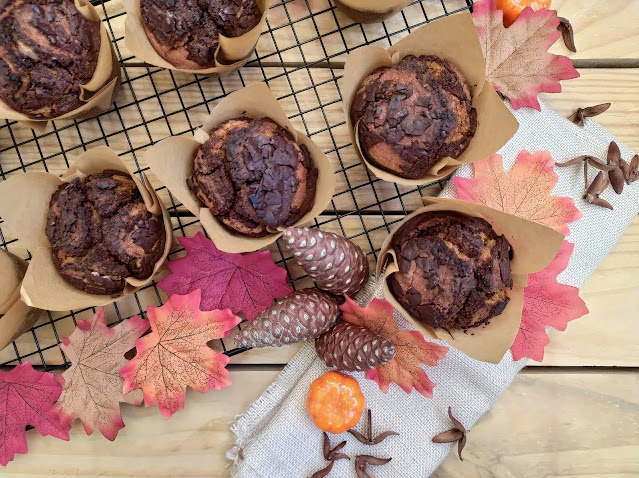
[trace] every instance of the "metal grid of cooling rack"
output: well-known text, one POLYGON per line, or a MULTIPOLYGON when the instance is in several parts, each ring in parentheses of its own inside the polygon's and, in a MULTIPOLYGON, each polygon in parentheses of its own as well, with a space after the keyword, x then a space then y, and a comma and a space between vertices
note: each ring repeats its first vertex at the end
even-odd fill
MULTIPOLYGON (((472 7, 472 0, 423 0, 412 3, 401 14, 386 22, 373 25, 359 25, 338 12, 329 0, 276 0, 269 11, 266 31, 262 34, 252 59, 245 67, 222 80, 168 71, 136 61, 124 45, 124 10, 120 0, 94 0, 113 42, 122 67, 122 85, 112 108, 98 117, 86 120, 53 122, 42 135, 8 120, 0 125, 0 175, 2 179, 29 171, 45 171, 60 175, 84 150, 100 145, 110 146, 140 175, 149 172, 142 159, 145 149, 166 136, 192 133, 201 124, 215 102, 227 94, 254 81, 265 81, 275 93, 296 128, 310 136, 331 158, 339 186, 329 209, 315 220, 315 225, 339 233, 356 241, 369 256, 376 257, 383 236, 412 209, 419 205, 419 199, 427 187, 407 188, 385 183, 384 187, 357 161, 345 130, 339 85, 344 61, 348 52, 365 45, 389 46, 425 23, 472 7)), ((67 361, 58 346, 62 338, 70 334, 78 320, 89 318, 96 309, 83 309, 64 313, 48 312, 33 329, 0 353, 0 367, 28 361, 47 369, 68 366, 67 361)), ((114 323, 138 314, 145 314, 147 306, 161 306, 164 296, 154 282, 131 297, 106 307, 107 316, 114 323)), ((175 236, 191 236, 201 229, 198 221, 154 178, 150 177, 151 182, 168 206, 173 222, 175 236)), ((276 261, 287 269, 293 288, 308 285, 307 280, 279 240, 271 251, 276 261)), ((28 260, 30 254, 9 232, 0 218, 0 246, 28 260)), ((246 351, 220 339, 219 348, 230 356, 246 351)), ((176 250, 168 259, 179 257, 182 251, 176 250)))

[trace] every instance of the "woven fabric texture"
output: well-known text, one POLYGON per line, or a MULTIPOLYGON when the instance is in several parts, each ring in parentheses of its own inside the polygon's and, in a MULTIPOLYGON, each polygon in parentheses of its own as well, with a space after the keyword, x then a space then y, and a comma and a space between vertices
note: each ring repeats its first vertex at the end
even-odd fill
MULTIPOLYGON (((452 445, 431 443, 431 437, 451 426, 445 411, 451 405, 456 416, 468 429, 492 407, 524 365, 526 361, 513 362, 510 351, 498 365, 475 361, 451 347, 445 358, 435 367, 425 367, 429 378, 436 384, 433 399, 428 399, 415 392, 408 394, 393 384, 385 395, 374 381, 365 379, 363 373, 352 374, 358 379, 374 417, 374 433, 391 429, 401 434, 371 448, 350 437, 344 451, 351 456, 366 454, 393 458, 389 464, 373 469, 377 478, 416 477, 429 477, 449 452, 452 445)), ((310 383, 328 369, 317 356, 313 344, 306 344, 266 391, 232 426, 237 445, 226 454, 234 463, 232 476, 244 478, 292 478, 307 477, 327 464, 322 456, 322 433, 314 427, 305 410, 305 401, 310 383)), ((567 239, 576 246, 569 266, 558 278, 561 283, 581 287, 616 243, 632 220, 639 212, 639 181, 631 185, 619 196, 609 189, 601 196, 613 204, 614 212, 583 202, 583 171, 576 167, 559 169, 559 181, 552 194, 573 198, 584 216, 569 226, 571 232, 567 239)), ((582 129, 572 124, 542 103, 542 111, 523 109, 513 112, 520 123, 519 131, 500 152, 507 170, 511 167, 520 151, 527 150, 531 152, 548 150, 558 163, 586 153, 604 159, 610 142, 616 138, 590 119, 582 129)), ((356 298, 364 306, 374 297, 382 297, 381 282, 372 281, 356 298)), ((353 461, 341 460, 335 463, 331 476, 354 477, 353 461)), ((472 177, 472 167, 465 165, 455 174, 464 177, 472 177)), ((629 159, 635 153, 617 140, 623 157, 629 159)), ((446 197, 455 197, 454 187, 450 183, 441 194, 446 197)), ((396 313, 404 328, 410 328, 407 322, 396 313)))

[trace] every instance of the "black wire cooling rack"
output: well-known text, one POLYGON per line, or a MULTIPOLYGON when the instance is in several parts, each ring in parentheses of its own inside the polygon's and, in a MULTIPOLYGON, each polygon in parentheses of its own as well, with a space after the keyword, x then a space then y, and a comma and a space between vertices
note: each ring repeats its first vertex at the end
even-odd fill
MULTIPOLYGON (((338 186, 329 210, 315 220, 315 225, 355 240, 374 261, 384 236, 411 210, 416 208, 427 187, 407 188, 382 182, 371 175, 359 162, 349 141, 343 116, 339 82, 346 55, 355 48, 371 44, 387 47, 425 23, 472 7, 472 0, 426 0, 413 2, 400 14, 385 23, 361 26, 336 11, 330 0, 277 0, 269 11, 266 30, 261 36, 252 59, 245 67, 223 79, 178 73, 140 63, 124 47, 124 9, 120 0, 92 1, 97 8, 113 41, 122 69, 122 85, 112 108, 98 117, 86 120, 53 122, 42 135, 14 122, 0 124, 0 175, 2 179, 29 171, 44 171, 60 175, 84 150, 101 145, 112 147, 140 175, 149 172, 142 159, 145 150, 164 137, 191 133, 202 124, 215 102, 229 93, 255 81, 265 81, 275 93, 296 128, 304 132, 324 150, 334 165, 338 186)), ((96 309, 83 309, 65 313, 47 312, 34 328, 0 353, 0 366, 9 366, 28 361, 45 369, 69 366, 57 344, 72 332, 78 320, 89 318, 96 309)), ((154 283, 128 298, 106 307, 106 316, 114 323, 138 314, 145 315, 147 306, 160 306, 165 297, 154 283)), ((201 229, 198 221, 154 178, 149 178, 169 208, 176 236, 191 236, 201 229)), ((276 261, 287 269, 293 288, 308 285, 308 281, 279 241, 271 250, 276 261)), ((9 233, 0 218, 0 246, 28 260, 31 254, 9 233)), ((233 347, 232 342, 220 339, 218 348, 230 356, 247 350, 233 347)), ((176 249, 168 259, 179 257, 182 251, 176 249)))

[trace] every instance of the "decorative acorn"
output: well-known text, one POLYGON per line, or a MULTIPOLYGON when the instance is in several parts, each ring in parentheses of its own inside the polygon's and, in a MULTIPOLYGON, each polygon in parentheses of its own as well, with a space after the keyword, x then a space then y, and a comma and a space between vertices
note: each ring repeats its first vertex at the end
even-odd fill
POLYGON ((326 332, 336 323, 339 312, 336 298, 315 288, 311 288, 294 292, 278 300, 255 319, 241 330, 235 338, 235 345, 245 347, 256 347, 281 346, 315 338, 326 332))
POLYGON ((315 282, 319 288, 337 294, 344 294, 353 295, 363 287, 369 277, 369 266, 366 256, 360 247, 344 237, 317 229, 290 227, 283 233, 286 245, 302 268, 315 282))
POLYGON ((340 322, 332 329, 316 339, 315 345, 317 353, 325 362, 328 367, 344 371, 361 371, 375 368, 388 362, 395 356, 395 347, 391 342, 363 327, 344 322, 340 322))

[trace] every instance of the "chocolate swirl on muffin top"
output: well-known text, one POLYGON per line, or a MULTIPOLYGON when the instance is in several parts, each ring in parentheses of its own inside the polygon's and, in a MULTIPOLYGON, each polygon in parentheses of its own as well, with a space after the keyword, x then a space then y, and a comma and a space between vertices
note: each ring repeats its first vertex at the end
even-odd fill
POLYGON ((187 182, 189 187, 203 205, 209 209, 225 227, 239 234, 251 237, 261 237, 269 234, 268 228, 288 227, 298 222, 313 207, 318 172, 311 159, 310 154, 305 146, 296 144, 292 134, 269 118, 257 120, 243 117, 226 121, 210 131, 208 140, 200 147, 193 166, 193 175, 187 182))
POLYGON ((52 196, 47 221, 46 234, 51 244, 54 264, 63 278, 76 288, 92 294, 110 295, 121 293, 125 287, 127 278, 145 279, 150 276, 156 263, 164 253, 165 233, 162 221, 147 210, 136 184, 129 174, 113 170, 106 170, 102 173, 89 175, 84 181, 78 178, 69 183, 62 184, 52 196))
POLYGON ((259 24, 262 14, 255 0, 141 0, 140 6, 144 27, 151 44, 159 55, 172 64, 178 67, 196 69, 215 67, 215 54, 219 45, 219 34, 232 38, 241 36, 259 24))
POLYGON ((35 119, 45 119, 54 118, 75 110, 85 103, 80 99, 82 85, 87 84, 93 76, 96 68, 100 46, 100 22, 87 20, 76 8, 73 0, 0 0, 0 98, 13 109, 35 119))
POLYGON ((507 290, 513 287, 510 265, 510 245, 506 238, 496 234, 489 223, 483 219, 449 212, 428 212, 416 216, 405 223, 394 234, 392 241, 399 271, 389 277, 388 284, 392 294, 413 317, 435 328, 456 329, 467 329, 481 325, 503 312, 509 301, 507 290))
POLYGON ((465 151, 475 133, 477 125, 477 112, 472 106, 472 98, 469 86, 460 71, 449 61, 433 56, 411 56, 404 57, 396 66, 377 69, 363 81, 355 95, 350 110, 351 123, 357 130, 361 150, 369 162, 382 169, 403 178, 416 179, 424 177, 430 168, 441 159, 447 157, 457 158, 465 151))

